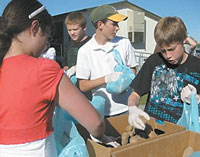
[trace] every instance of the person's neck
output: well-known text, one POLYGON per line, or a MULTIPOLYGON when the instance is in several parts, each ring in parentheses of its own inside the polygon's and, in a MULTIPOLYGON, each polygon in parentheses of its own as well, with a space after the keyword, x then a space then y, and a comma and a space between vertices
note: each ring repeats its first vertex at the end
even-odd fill
POLYGON ((102 33, 97 31, 94 37, 96 41, 99 45, 104 45, 109 41, 106 37, 102 35, 102 33))
POLYGON ((26 54, 22 52, 24 52, 24 51, 20 44, 19 44, 15 42, 17 41, 13 40, 9 49, 6 54, 4 58, 8 58, 14 56, 15 56, 22 54, 26 54))
POLYGON ((188 54, 184 52, 183 56, 182 57, 182 61, 181 59, 180 64, 183 64, 187 59, 188 58, 188 54))
POLYGON ((89 36, 85 35, 83 37, 76 41, 73 42, 81 42, 87 39, 88 37, 89 36))

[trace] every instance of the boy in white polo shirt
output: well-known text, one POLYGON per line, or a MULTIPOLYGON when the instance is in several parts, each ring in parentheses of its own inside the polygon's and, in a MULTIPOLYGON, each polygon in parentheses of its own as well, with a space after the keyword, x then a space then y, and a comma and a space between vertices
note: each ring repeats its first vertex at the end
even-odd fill
POLYGON ((136 73, 136 67, 137 65, 135 57, 134 49, 128 39, 123 37, 116 36, 116 34, 119 29, 118 22, 123 21, 127 19, 127 17, 123 15, 118 13, 114 7, 110 5, 104 5, 98 7, 92 11, 91 15, 91 19, 96 29, 96 32, 90 40, 84 45, 79 49, 78 53, 76 71, 76 75, 79 80, 79 86, 82 91, 92 90, 93 95, 98 95, 102 96, 106 99, 105 110, 105 116, 113 116, 118 115, 124 113, 128 111, 127 103, 128 97, 131 93, 131 89, 125 91, 125 92, 116 95, 108 93, 106 90, 106 83, 118 80, 120 72, 114 72, 114 67, 118 64, 114 58, 113 54, 116 49, 119 52, 123 62, 123 64, 129 67, 136 73))

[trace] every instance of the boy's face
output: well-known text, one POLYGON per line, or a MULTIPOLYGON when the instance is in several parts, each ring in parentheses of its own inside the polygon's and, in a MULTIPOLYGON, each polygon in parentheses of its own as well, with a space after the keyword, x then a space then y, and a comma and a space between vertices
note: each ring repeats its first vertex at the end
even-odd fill
POLYGON ((103 25, 102 23, 102 32, 107 39, 110 40, 111 40, 115 37, 117 32, 118 32, 119 28, 118 24, 119 23, 110 20, 106 21, 103 25))
POLYGON ((68 33, 72 40, 77 42, 81 41, 84 36, 85 36, 85 32, 86 28, 82 28, 79 24, 67 24, 67 29, 68 33))
POLYGON ((183 44, 179 43, 175 43, 171 44, 169 46, 165 46, 161 47, 161 52, 163 56, 169 63, 174 65, 177 64, 182 64, 185 60, 187 56, 185 52, 184 54, 184 49, 183 44))

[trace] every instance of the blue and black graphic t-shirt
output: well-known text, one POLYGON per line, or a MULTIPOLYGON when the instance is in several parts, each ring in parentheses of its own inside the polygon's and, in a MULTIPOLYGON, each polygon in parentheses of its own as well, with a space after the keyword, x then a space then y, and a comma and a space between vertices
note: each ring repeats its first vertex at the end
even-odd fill
POLYGON ((175 65, 171 65, 164 59, 160 53, 156 53, 158 54, 151 55, 146 61, 134 80, 132 84, 133 89, 141 96, 149 92, 149 96, 145 107, 145 111, 151 116, 158 119, 163 120, 169 121, 175 123, 176 123, 182 114, 183 107, 183 103, 180 96, 181 91, 187 84, 191 84, 197 88, 197 93, 200 94, 200 60, 193 56, 189 55, 186 61, 182 64, 177 66, 175 65))

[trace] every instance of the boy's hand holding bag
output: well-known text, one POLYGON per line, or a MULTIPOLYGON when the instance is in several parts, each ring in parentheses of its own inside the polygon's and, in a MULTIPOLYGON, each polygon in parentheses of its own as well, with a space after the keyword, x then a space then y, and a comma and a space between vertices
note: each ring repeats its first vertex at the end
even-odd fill
POLYGON ((114 77, 118 79, 113 79, 113 81, 107 82, 105 83, 107 83, 106 88, 107 92, 111 93, 112 94, 119 94, 123 92, 127 89, 128 89, 132 81, 135 77, 135 75, 131 69, 131 68, 123 64, 122 59, 119 52, 116 50, 115 49, 113 53, 115 60, 116 60, 118 64, 116 65, 114 69, 114 73, 112 74, 119 74, 121 75, 116 75, 119 77, 114 77))
POLYGON ((178 120, 177 124, 182 126, 186 128, 186 130, 189 130, 194 131, 200 133, 199 115, 198 105, 200 100, 199 96, 197 94, 196 88, 193 86, 189 84, 189 85, 183 88, 181 92, 181 98, 184 103, 182 115, 180 119, 178 120))

